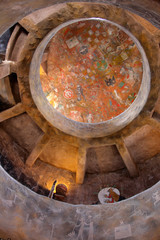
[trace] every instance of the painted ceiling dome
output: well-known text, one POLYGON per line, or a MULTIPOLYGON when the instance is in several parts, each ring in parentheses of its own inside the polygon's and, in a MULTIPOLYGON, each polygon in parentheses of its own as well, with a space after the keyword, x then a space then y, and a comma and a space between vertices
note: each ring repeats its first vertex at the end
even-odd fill
POLYGON ((92 123, 96 123, 108 120, 122 113, 125 109, 129 107, 136 97, 139 90, 142 78, 142 60, 141 55, 136 45, 130 37, 122 30, 117 27, 106 22, 95 20, 91 20, 89 21, 80 21, 69 25, 58 31, 48 44, 46 53, 48 58, 45 57, 46 65, 41 66, 40 78, 43 90, 48 100, 53 107, 67 117, 79 122, 92 123))
MULTIPOLYGON (((59 118, 63 118, 62 122, 71 120, 72 129, 69 133, 74 135, 74 122, 83 124, 83 128, 88 126, 84 124, 92 125, 109 123, 111 130, 114 126, 110 125, 114 119, 118 119, 119 123, 125 119, 125 125, 129 123, 141 110, 148 96, 150 76, 149 66, 143 49, 140 44, 134 36, 124 28, 107 20, 94 18, 88 19, 79 19, 70 21, 59 26, 50 33, 43 41, 43 50, 41 54, 41 60, 39 66, 39 82, 41 95, 47 104, 50 111, 59 116, 57 120, 59 123, 59 118), (144 78, 147 83, 143 91, 143 100, 142 97, 142 86, 144 83, 144 78), (139 95, 140 99, 135 102, 139 95), (133 109, 129 110, 133 106, 133 109)), ((56 124, 54 120, 54 124, 58 129, 64 130, 61 123, 56 124)), ((94 131, 92 126, 90 132, 94 131)), ((108 134, 105 129, 104 134, 108 134)), ((96 134, 96 136, 101 136, 101 134, 96 134)), ((108 132, 111 133, 118 128, 114 130, 108 132)))

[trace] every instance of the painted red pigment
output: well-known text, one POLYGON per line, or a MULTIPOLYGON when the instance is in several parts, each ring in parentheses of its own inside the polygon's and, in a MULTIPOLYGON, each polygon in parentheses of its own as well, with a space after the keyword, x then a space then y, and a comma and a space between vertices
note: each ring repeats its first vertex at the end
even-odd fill
POLYGON ((44 53, 45 57, 43 57, 40 70, 40 76, 42 87, 47 99, 54 108, 68 118, 77 121, 87 123, 96 123, 109 120, 125 111, 132 103, 135 99, 140 88, 142 77, 142 61, 140 53, 136 45, 133 41, 124 31, 113 25, 102 21, 94 20, 87 20, 71 24, 59 30, 49 43, 44 53))

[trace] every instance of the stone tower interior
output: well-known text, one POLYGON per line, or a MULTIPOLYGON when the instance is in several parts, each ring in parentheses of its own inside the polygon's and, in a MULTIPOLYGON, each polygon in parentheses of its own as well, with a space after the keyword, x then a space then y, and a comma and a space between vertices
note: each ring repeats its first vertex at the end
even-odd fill
POLYGON ((114 239, 143 240, 160 240, 160 104, 160 0, 145 0, 141 2, 137 0, 74 1, 36 0, 9 0, 0 2, 0 71, 0 190, 0 239, 23 240, 110 240, 114 239), (113 203, 102 204, 98 196, 100 191, 105 188, 117 188, 124 200, 113 203), (53 184, 56 179, 58 184, 64 184, 67 188, 67 195, 62 198, 55 194, 54 200, 48 197, 53 184))

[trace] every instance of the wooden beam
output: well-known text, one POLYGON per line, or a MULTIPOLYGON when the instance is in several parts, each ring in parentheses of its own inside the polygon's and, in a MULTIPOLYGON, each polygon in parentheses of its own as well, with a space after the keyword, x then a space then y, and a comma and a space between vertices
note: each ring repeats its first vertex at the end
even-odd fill
POLYGON ((7 76, 10 75, 11 71, 11 62, 9 61, 5 61, 1 63, 0 66, 0 79, 2 79, 7 76))
POLYGON ((19 103, 14 106, 8 109, 1 112, 0 113, 0 122, 4 122, 3 121, 11 118, 21 114, 25 112, 25 110, 22 104, 23 103, 19 103))
POLYGON ((81 184, 83 184, 85 175, 86 167, 86 157, 87 149, 85 145, 84 144, 80 144, 79 146, 78 157, 77 164, 76 179, 76 183, 81 184))
POLYGON ((20 25, 17 25, 17 23, 12 33, 8 43, 7 46, 5 57, 6 60, 10 60, 10 59, 12 55, 13 50, 19 34, 20 32, 20 27, 21 29, 20 25))
POLYGON ((119 140, 117 144, 116 142, 117 149, 118 149, 121 156, 128 170, 131 177, 137 177, 139 175, 137 166, 136 165, 127 148, 124 141, 123 140, 122 138, 120 142, 119 140))
POLYGON ((6 61, 3 61, 0 65, 0 79, 2 79, 8 76, 12 73, 17 71, 17 66, 16 62, 12 61, 4 60, 6 61))
POLYGON ((28 157, 26 161, 26 165, 31 167, 35 162, 43 150, 46 145, 50 139, 50 136, 47 134, 42 134, 44 135, 40 136, 35 146, 32 151, 28 157))
POLYGON ((16 103, 12 93, 11 85, 10 84, 10 80, 8 76, 0 80, 0 95, 4 100, 12 105, 16 105, 16 103))
POLYGON ((153 128, 158 130, 156 131, 160 131, 160 122, 154 118, 148 118, 147 124, 151 126, 153 128))
POLYGON ((160 113, 160 92, 159 90, 158 98, 156 102, 154 107, 154 111, 158 113, 159 115, 160 113))

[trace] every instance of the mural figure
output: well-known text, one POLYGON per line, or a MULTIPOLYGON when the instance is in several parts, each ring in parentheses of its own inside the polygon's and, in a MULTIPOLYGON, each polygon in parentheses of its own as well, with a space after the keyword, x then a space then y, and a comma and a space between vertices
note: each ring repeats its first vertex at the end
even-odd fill
POLYGON ((154 200, 154 205, 157 205, 160 201, 160 192, 158 191, 156 191, 152 196, 152 197, 154 200))
POLYGON ((111 79, 110 77, 109 80, 105 80, 107 86, 110 86, 115 84, 116 82, 115 77, 114 79, 114 75, 111 79))
POLYGON ((93 238, 94 230, 93 225, 93 221, 91 221, 91 217, 89 215, 89 222, 87 223, 84 218, 85 217, 81 217, 78 224, 76 224, 72 232, 68 235, 70 240, 94 240, 93 238))

